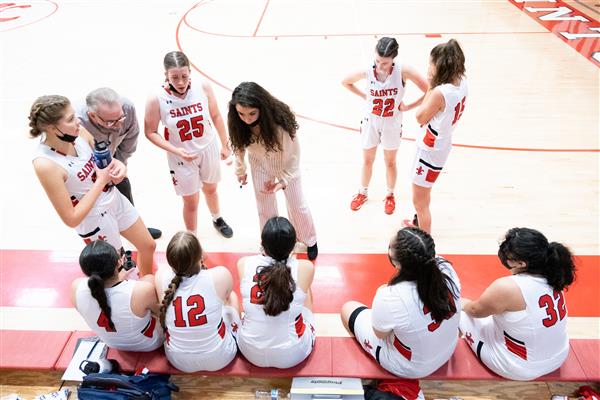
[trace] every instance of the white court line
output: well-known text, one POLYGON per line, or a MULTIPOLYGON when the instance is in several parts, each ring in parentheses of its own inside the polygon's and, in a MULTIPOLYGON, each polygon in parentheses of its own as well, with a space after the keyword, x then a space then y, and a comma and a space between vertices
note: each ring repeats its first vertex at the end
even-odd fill
MULTIPOLYGON (((27 307, 0 307, 0 329, 5 330, 59 331, 71 331, 75 330, 84 331, 90 330, 85 322, 74 308, 49 308, 27 307)), ((595 339, 600 340, 600 317, 569 317, 567 327, 568 334, 571 339, 595 339)), ((329 313, 315 313, 316 334, 320 337, 349 337, 349 334, 342 325, 339 314, 329 313)))

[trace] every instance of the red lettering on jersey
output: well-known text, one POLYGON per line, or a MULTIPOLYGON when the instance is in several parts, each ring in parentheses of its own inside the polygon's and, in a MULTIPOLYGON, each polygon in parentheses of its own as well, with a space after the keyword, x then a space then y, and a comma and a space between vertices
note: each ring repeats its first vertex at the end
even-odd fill
POLYGON ((173 109, 169 111, 171 118, 175 118, 176 116, 176 114, 175 109, 174 111, 173 109))
POLYGON ((83 182, 89 176, 92 171, 94 171, 94 166, 95 164, 92 156, 89 160, 83 167, 76 175, 79 179, 79 180, 83 182))

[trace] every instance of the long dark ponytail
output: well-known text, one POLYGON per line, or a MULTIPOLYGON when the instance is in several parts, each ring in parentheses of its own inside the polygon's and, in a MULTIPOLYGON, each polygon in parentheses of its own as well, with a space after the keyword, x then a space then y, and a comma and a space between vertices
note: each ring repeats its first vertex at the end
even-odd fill
POLYGON ((576 269, 572 253, 569 249, 560 243, 556 242, 548 242, 547 238, 540 232, 536 230, 528 228, 512 228, 506 234, 504 239, 500 245, 498 255, 502 263, 509 269, 508 261, 521 261, 526 263, 525 273, 540 275, 544 277, 552 288, 559 291, 564 289, 571 285, 575 279, 576 275, 576 269))
POLYGON ((116 249, 107 242, 101 240, 97 240, 91 242, 85 246, 80 255, 79 259, 79 263, 82 270, 89 278, 87 283, 92 295, 99 305, 102 312, 106 317, 108 321, 108 325, 112 331, 116 330, 113 322, 111 318, 111 308, 109 305, 105 290, 105 281, 114 277, 120 257, 116 249))
POLYGON ((290 221, 283 217, 273 217, 266 222, 261 235, 262 246, 266 254, 276 261, 268 266, 259 266, 257 269, 257 281, 260 289, 263 294, 262 300, 265 313, 271 316, 276 316, 283 312, 288 310, 293 299, 293 295, 296 289, 296 284, 291 274, 291 270, 287 265, 287 260, 290 254, 293 250, 296 242, 296 232, 290 221))
POLYGON ((438 266, 439 259, 436 258, 435 245, 432 237, 426 232, 417 228, 404 228, 397 233, 390 243, 389 256, 391 261, 400 271, 390 279, 389 285, 393 285, 403 281, 416 281, 418 296, 431 314, 433 320, 438 323, 449 317, 457 311, 455 303, 453 298, 459 296, 458 290, 455 284, 447 275, 442 273, 438 266))
POLYGON ((173 299, 178 288, 184 277, 189 277, 198 273, 203 267, 202 258, 203 252, 200 244, 197 238, 193 233, 181 231, 175 234, 168 244, 166 254, 167 261, 175 274, 164 294, 164 297, 159 310, 159 319, 163 330, 166 330, 166 325, 165 318, 167 310, 173 299))

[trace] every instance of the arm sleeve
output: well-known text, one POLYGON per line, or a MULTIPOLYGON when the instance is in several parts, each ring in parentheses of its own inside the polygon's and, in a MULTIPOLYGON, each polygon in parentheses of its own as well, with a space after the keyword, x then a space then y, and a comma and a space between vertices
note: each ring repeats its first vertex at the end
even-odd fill
POLYGON ((283 169, 278 179, 283 181, 285 185, 299 174, 299 169, 300 149, 298 135, 293 140, 286 131, 280 130, 282 138, 281 143, 282 145, 283 169))
POLYGON ((126 106, 127 120, 130 121, 125 133, 125 137, 116 149, 115 152, 114 157, 119 160, 126 164, 128 159, 135 151, 137 147, 138 137, 140 131, 135 108, 136 107, 131 106, 127 107, 126 106))
POLYGON ((374 329, 383 332, 388 332, 398 328, 402 329, 408 326, 409 318, 406 308, 400 298, 391 295, 389 287, 387 286, 379 289, 378 290, 373 301, 372 312, 372 325, 374 329))

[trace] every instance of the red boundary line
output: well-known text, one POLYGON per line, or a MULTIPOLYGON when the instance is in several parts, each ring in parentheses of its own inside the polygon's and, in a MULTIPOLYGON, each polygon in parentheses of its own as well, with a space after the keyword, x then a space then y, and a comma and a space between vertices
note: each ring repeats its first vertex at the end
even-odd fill
MULTIPOLYGON (((252 36, 256 38, 256 34, 262 22, 264 16, 266 12, 268 6, 270 2, 270 0, 267 0, 264 8, 257 25, 255 30, 252 36)), ((187 21, 186 24, 187 26, 187 21)))
POLYGON ((33 24, 41 21, 53 15, 58 9, 58 4, 53 1, 49 0, 45 0, 49 3, 53 4, 55 8, 54 9, 51 13, 36 20, 30 22, 23 25, 15 26, 15 27, 4 30, 0 30, 0 33, 6 32, 22 28, 33 24))
MULTIPOLYGON (((562 153, 599 153, 600 149, 554 149, 532 148, 519 148, 492 146, 487 146, 463 144, 452 144, 453 147, 458 147, 483 150, 512 151, 527 152, 539 152, 562 153)), ((187 15, 196 8, 204 3, 204 1, 200 1, 184 13, 177 25, 175 36, 177 46, 180 51, 184 52, 181 43, 179 34, 182 23, 194 30, 200 31, 190 26, 187 21, 187 15)), ((358 133, 359 129, 342 125, 336 124, 306 116, 299 114, 295 114, 300 118, 325 125, 358 133)), ((233 90, 211 77, 190 61, 190 65, 200 74, 218 86, 230 92, 233 90)), ((414 141, 414 138, 407 138, 403 137, 402 140, 414 141)), ((231 36, 234 37, 241 37, 248 38, 248 36, 231 36)), ((542 32, 546 34, 550 32, 542 32)))

